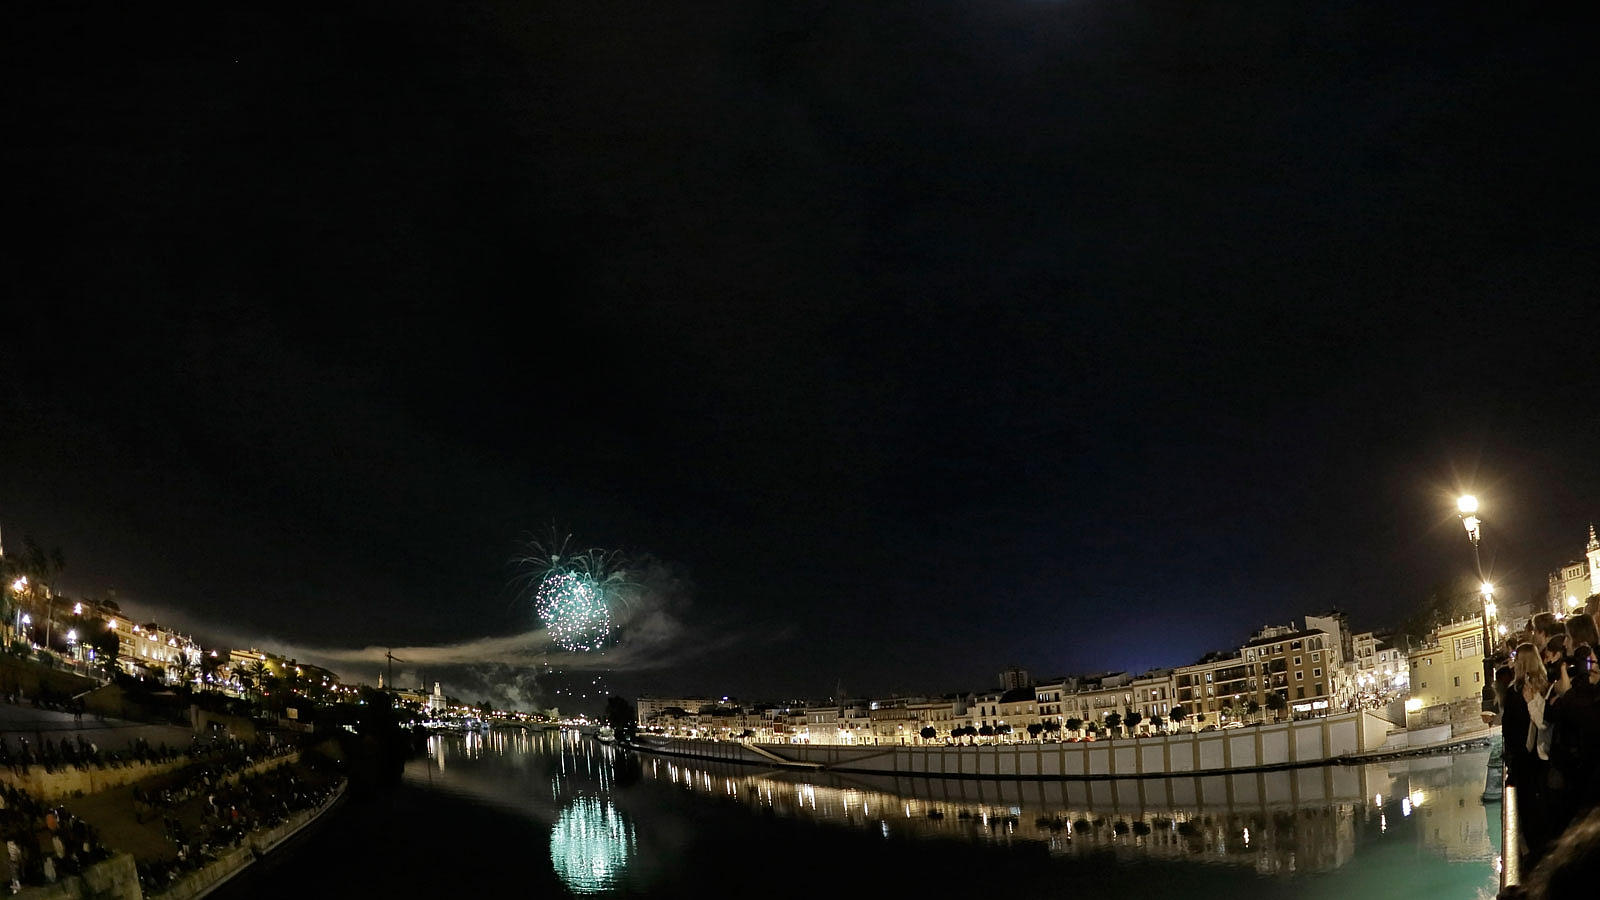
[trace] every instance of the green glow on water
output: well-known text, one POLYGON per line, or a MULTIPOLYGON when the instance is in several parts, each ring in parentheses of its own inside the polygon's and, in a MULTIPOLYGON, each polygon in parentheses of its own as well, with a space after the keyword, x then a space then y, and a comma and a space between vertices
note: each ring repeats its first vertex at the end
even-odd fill
POLYGON ((552 831, 550 839, 551 860, 557 875, 569 889, 578 894, 591 894, 608 890, 616 884, 637 846, 633 827, 612 804, 595 797, 579 797, 564 809, 552 831))

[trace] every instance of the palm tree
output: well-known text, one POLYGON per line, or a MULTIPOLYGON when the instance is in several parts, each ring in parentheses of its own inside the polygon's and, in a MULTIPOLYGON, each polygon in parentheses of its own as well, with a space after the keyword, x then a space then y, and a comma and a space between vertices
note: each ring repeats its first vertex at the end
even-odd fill
POLYGON ((247 682, 256 693, 258 698, 270 674, 270 669, 264 660, 254 660, 246 666, 243 674, 247 677, 247 682))
POLYGON ((1254 699, 1250 699, 1246 705, 1247 714, 1253 717, 1258 715, 1261 709, 1260 703, 1254 699))
POLYGON ((1188 717, 1188 709, 1182 704, 1173 707, 1169 715, 1170 719, 1175 726, 1181 726, 1184 719, 1188 717))
POLYGON ((1045 730, 1043 723, 1035 722, 1027 725, 1027 730, 1031 738, 1037 740, 1041 734, 1045 730))
POLYGON ((1162 716, 1158 715, 1154 715, 1149 719, 1148 723, 1153 731, 1159 732, 1163 730, 1166 723, 1162 716))
POLYGON ((1135 730, 1137 726, 1143 719, 1142 714, 1137 711, 1130 711, 1124 719, 1124 723, 1131 733, 1135 730))
POLYGON ((1076 733, 1080 732, 1084 725, 1084 721, 1080 718, 1072 717, 1066 720, 1065 725, 1066 729, 1076 733))

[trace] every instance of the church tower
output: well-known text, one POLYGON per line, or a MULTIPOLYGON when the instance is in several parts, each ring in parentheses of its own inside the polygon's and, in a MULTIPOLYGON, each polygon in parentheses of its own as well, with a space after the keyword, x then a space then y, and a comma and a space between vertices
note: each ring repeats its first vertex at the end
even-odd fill
POLYGON ((1589 575, 1589 591, 1591 595, 1600 594, 1600 540, 1597 536, 1595 524, 1591 523, 1589 527, 1589 536, 1586 551, 1589 575))

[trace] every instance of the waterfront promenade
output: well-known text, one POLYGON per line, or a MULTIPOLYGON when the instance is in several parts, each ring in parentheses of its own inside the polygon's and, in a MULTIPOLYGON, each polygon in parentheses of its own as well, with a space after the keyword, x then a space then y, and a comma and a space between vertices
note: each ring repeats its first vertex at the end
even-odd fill
POLYGON ((80 737, 98 747, 101 752, 124 751, 141 740, 155 747, 164 743, 169 746, 186 747, 194 732, 186 727, 138 722, 115 718, 36 708, 26 704, 0 703, 0 737, 6 740, 14 752, 23 738, 36 745, 43 737, 58 741, 64 738, 74 742, 80 737))

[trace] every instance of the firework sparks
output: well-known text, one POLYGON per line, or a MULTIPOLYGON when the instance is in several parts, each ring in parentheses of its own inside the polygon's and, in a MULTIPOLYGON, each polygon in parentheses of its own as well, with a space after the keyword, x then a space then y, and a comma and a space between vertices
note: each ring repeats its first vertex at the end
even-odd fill
POLYGON ((534 609, 555 644, 568 652, 589 652, 603 649, 613 637, 613 605, 626 603, 625 593, 629 585, 626 571, 620 566, 618 553, 594 549, 573 552, 569 550, 570 536, 551 541, 549 548, 537 543, 530 545, 534 553, 519 560, 525 581, 534 585, 534 609))
POLYGON ((609 607, 603 589, 587 576, 572 572, 561 572, 547 576, 540 584, 535 595, 535 610, 547 628, 554 643, 568 651, 585 652, 600 649, 610 636, 612 624, 609 607))

